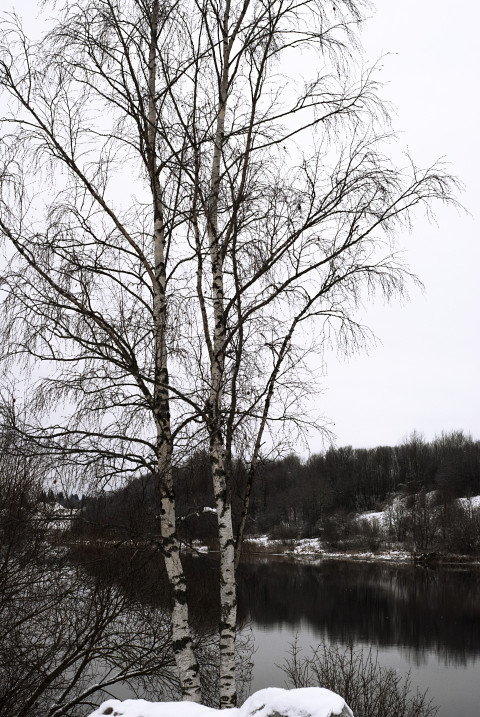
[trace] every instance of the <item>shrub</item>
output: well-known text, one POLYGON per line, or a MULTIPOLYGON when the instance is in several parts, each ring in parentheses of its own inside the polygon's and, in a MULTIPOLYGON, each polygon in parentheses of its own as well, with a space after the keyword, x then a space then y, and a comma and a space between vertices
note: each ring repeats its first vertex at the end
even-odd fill
POLYGON ((394 668, 382 666, 378 660, 378 653, 362 649, 354 650, 352 646, 345 648, 323 644, 318 646, 309 657, 300 655, 300 649, 295 642, 291 647, 290 655, 282 667, 292 687, 320 686, 341 694, 356 716, 363 717, 434 717, 439 709, 427 697, 427 693, 412 689, 410 675, 401 676, 394 668))
POLYGON ((450 524, 447 526, 445 538, 445 549, 455 553, 472 554, 480 552, 480 510, 473 509, 467 504, 456 504, 451 512, 451 517, 450 524))
POLYGON ((323 528, 322 539, 329 548, 336 549, 354 549, 357 547, 352 540, 357 532, 357 528, 355 519, 355 515, 340 509, 332 515, 325 518, 323 522, 323 528))
POLYGON ((275 526, 274 526, 270 532, 269 537, 275 540, 288 541, 294 540, 298 538, 299 532, 298 527, 294 525, 287 523, 283 522, 275 526))
POLYGON ((378 520, 368 520, 364 519, 356 521, 356 530, 359 546, 365 546, 368 550, 375 551, 379 549, 383 541, 382 529, 378 520))

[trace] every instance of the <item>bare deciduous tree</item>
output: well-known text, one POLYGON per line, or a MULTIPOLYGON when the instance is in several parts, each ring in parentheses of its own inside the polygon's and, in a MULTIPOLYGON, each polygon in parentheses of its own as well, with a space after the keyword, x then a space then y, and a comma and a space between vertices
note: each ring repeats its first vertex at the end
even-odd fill
MULTIPOLYGON (((21 434, 21 411, 10 404, 1 404, 0 439, 0 715, 25 717, 38 712, 53 717, 82 714, 86 708, 109 696, 111 687, 122 684, 136 693, 178 695, 179 686, 172 646, 167 610, 141 604, 104 578, 95 578, 88 574, 84 562, 73 562, 64 545, 57 544, 41 512, 39 496, 49 457, 35 456, 35 450, 21 434)), ((201 647, 208 650, 208 637, 201 640, 201 647)))
POLYGON ((18 717, 26 717, 37 711, 50 717, 83 714, 86 705, 93 706, 110 694, 110 689, 123 683, 136 693, 176 695, 178 686, 168 621, 164 611, 135 604, 115 587, 102 585, 100 580, 94 581, 80 569, 59 565, 58 555, 52 555, 49 559, 11 567, 9 579, 17 578, 15 596, 0 602, 1 626, 0 714, 18 717))
POLYGON ((303 411, 303 403, 319 383, 309 379, 309 359, 333 337, 342 346, 361 344, 366 330, 355 322, 355 307, 365 294, 378 290, 387 297, 403 292, 408 272, 396 256, 393 241, 397 226, 409 222, 412 209, 435 198, 448 200, 451 183, 438 166, 426 171, 396 168, 383 154, 388 124, 371 70, 357 75, 350 53, 355 25, 361 20, 359 4, 345 2, 332 9, 319 2, 296 3, 228 2, 221 6, 205 4, 187 34, 196 40, 193 70, 185 83, 169 85, 178 124, 183 128, 187 160, 182 161, 186 179, 185 193, 191 197, 190 226, 197 262, 197 303, 193 301, 191 343, 198 346, 189 372, 208 390, 204 420, 208 434, 219 523, 222 605, 221 643, 224 659, 221 672, 223 704, 234 704, 235 577, 234 566, 238 564, 251 486, 268 430, 271 436, 316 425, 303 411), (242 519, 234 541, 231 514, 232 466, 235 452, 241 452, 249 467, 242 519), (296 52, 312 67, 295 68, 296 52))
POLYGON ((174 646, 185 698, 200 699, 198 672, 188 625, 187 596, 176 529, 172 466, 198 445, 209 443, 218 522, 221 573, 220 696, 222 706, 235 705, 236 564, 239 558, 252 481, 266 444, 318 424, 304 412, 304 402, 318 383, 309 358, 330 341, 349 347, 363 342, 366 329, 356 323, 354 309, 366 294, 378 290, 387 296, 403 291, 408 273, 394 253, 395 228, 409 222, 412 210, 435 199, 450 200, 451 181, 440 169, 397 168, 383 154, 390 134, 373 72, 357 70, 355 29, 362 19, 362 2, 344 0, 331 7, 318 0, 304 2, 249 0, 235 2, 79 0, 68 4, 51 31, 35 46, 30 45, 15 17, 5 21, 0 63, 1 87, 10 107, 2 119, 0 231, 9 242, 8 265, 2 276, 5 360, 41 361, 45 367, 36 392, 37 408, 45 415, 60 403, 68 416, 53 426, 38 425, 36 439, 98 481, 149 471, 157 476, 162 502, 160 525, 165 562, 172 587, 174 646), (232 466, 238 453, 249 464, 242 519, 235 537, 231 518, 232 466))
MULTIPOLYGON (((160 526, 165 563, 172 588, 173 642, 185 698, 200 700, 198 670, 189 633, 186 589, 176 533, 172 473, 172 456, 175 433, 182 434, 184 421, 181 415, 172 430, 167 359, 166 259, 177 223, 182 221, 174 200, 179 187, 174 174, 162 188, 157 143, 157 122, 163 110, 156 89, 160 52, 174 54, 178 35, 170 33, 172 11, 165 16, 158 2, 115 5, 109 2, 78 3, 66 8, 63 20, 33 49, 14 18, 5 24, 1 66, 2 84, 12 103, 2 125, 6 128, 2 169, 2 231, 15 250, 3 278, 8 316, 4 328, 9 357, 18 355, 52 363, 51 375, 39 386, 38 405, 46 408, 62 397, 77 408, 70 420, 50 429, 49 438, 62 454, 67 441, 71 456, 82 456, 83 468, 98 476, 147 470, 157 475, 162 504, 160 526), (138 197, 131 207, 120 209, 121 182, 115 176, 127 163, 132 174, 138 174, 138 197), (31 186, 23 174, 29 164, 35 172, 35 182, 31 186), (173 201, 169 208, 164 205, 167 194, 173 201), (25 311, 19 308, 26 299, 29 306, 25 311)), ((174 285, 176 265, 169 281, 174 285)))

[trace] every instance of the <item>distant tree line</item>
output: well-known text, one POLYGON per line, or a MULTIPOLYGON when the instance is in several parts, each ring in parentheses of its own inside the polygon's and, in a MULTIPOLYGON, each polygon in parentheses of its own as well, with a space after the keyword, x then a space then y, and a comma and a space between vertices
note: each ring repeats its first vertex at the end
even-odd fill
POLYGON ((304 464, 295 455, 264 466, 255 486, 251 510, 252 530, 262 533, 281 523, 303 525, 305 533, 314 534, 316 526, 327 516, 340 511, 348 513, 377 510, 393 494, 437 490, 451 498, 480 494, 480 443, 459 432, 442 435, 431 442, 425 442, 417 433, 396 447, 385 446, 368 449, 347 447, 331 448, 325 453, 314 455, 304 464))
MULTIPOLYGON (((334 543, 354 533, 351 522, 358 513, 382 509, 396 495, 405 497, 401 516, 399 508, 392 517, 392 538, 399 542, 409 540, 423 549, 433 542, 422 533, 428 533, 421 513, 432 517, 433 505, 425 495, 435 490, 438 519, 434 532, 442 532, 446 540, 447 525, 454 521, 455 499, 480 494, 480 443, 460 431, 442 435, 431 442, 425 442, 417 433, 396 447, 387 446, 365 449, 348 447, 332 448, 303 462, 295 455, 263 463, 258 470, 258 476, 253 488, 247 530, 249 534, 266 533, 275 538, 323 537, 334 543)), ((77 532, 107 531, 117 537, 154 536, 156 515, 160 509, 154 483, 146 477, 138 479, 115 491, 82 499, 83 507, 74 526, 77 532)), ((197 451, 174 470, 181 539, 188 542, 197 539, 213 539, 215 535, 214 499, 211 486, 210 465, 206 452, 197 451)), ((246 468, 239 459, 233 469, 234 478, 232 499, 234 522, 238 526, 241 512, 241 499, 246 479, 246 468)), ((370 543, 377 541, 374 524, 370 529, 370 543)))

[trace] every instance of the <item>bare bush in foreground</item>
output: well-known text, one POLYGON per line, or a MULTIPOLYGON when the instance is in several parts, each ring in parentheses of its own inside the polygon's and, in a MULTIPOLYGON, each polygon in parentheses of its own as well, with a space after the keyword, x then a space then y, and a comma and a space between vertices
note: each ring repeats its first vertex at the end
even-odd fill
POLYGON ((320 686, 341 694, 355 715, 364 717, 434 717, 437 713, 438 709, 427 696, 426 692, 413 691, 409 672, 403 677, 394 668, 382 666, 378 659, 378 653, 360 648, 355 650, 352 645, 346 648, 323 644, 314 649, 311 656, 303 656, 296 642, 292 644, 290 654, 282 667, 287 676, 289 685, 295 687, 320 686))

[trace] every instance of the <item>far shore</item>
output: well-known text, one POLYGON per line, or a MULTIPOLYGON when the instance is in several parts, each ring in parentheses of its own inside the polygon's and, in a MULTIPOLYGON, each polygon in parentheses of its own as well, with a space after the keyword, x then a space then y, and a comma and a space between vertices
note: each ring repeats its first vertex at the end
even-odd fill
MULTIPOLYGON (((470 567, 480 567, 480 554, 458 554, 429 551, 417 551, 397 545, 374 550, 370 550, 352 546, 339 547, 335 549, 323 545, 320 539, 275 540, 264 536, 245 536, 242 548, 242 561, 265 559, 281 559, 295 562, 336 561, 345 561, 408 564, 428 566, 445 566, 450 565, 470 567)), ((63 535, 59 540, 66 548, 80 545, 101 546, 105 548, 135 548, 136 551, 156 549, 155 541, 147 540, 117 540, 113 538, 107 539, 98 537, 69 539, 63 535)), ((207 554, 213 555, 218 554, 218 546, 208 541, 195 540, 191 543, 182 543, 181 551, 194 557, 207 554)), ((57 532, 56 539, 60 537, 57 532)))
MULTIPOLYGON (((250 557, 257 559, 261 557, 268 558, 279 558, 298 561, 328 560, 370 562, 407 563, 422 565, 455 565, 480 566, 480 555, 453 554, 430 551, 416 551, 398 546, 376 550, 367 550, 350 547, 342 549, 330 549, 322 544, 319 539, 274 540, 264 536, 247 536, 244 541, 242 549, 242 560, 246 560, 250 557)), ((194 552, 200 553, 211 552, 216 552, 215 548, 204 545, 199 541, 195 541, 192 547, 194 552)))

